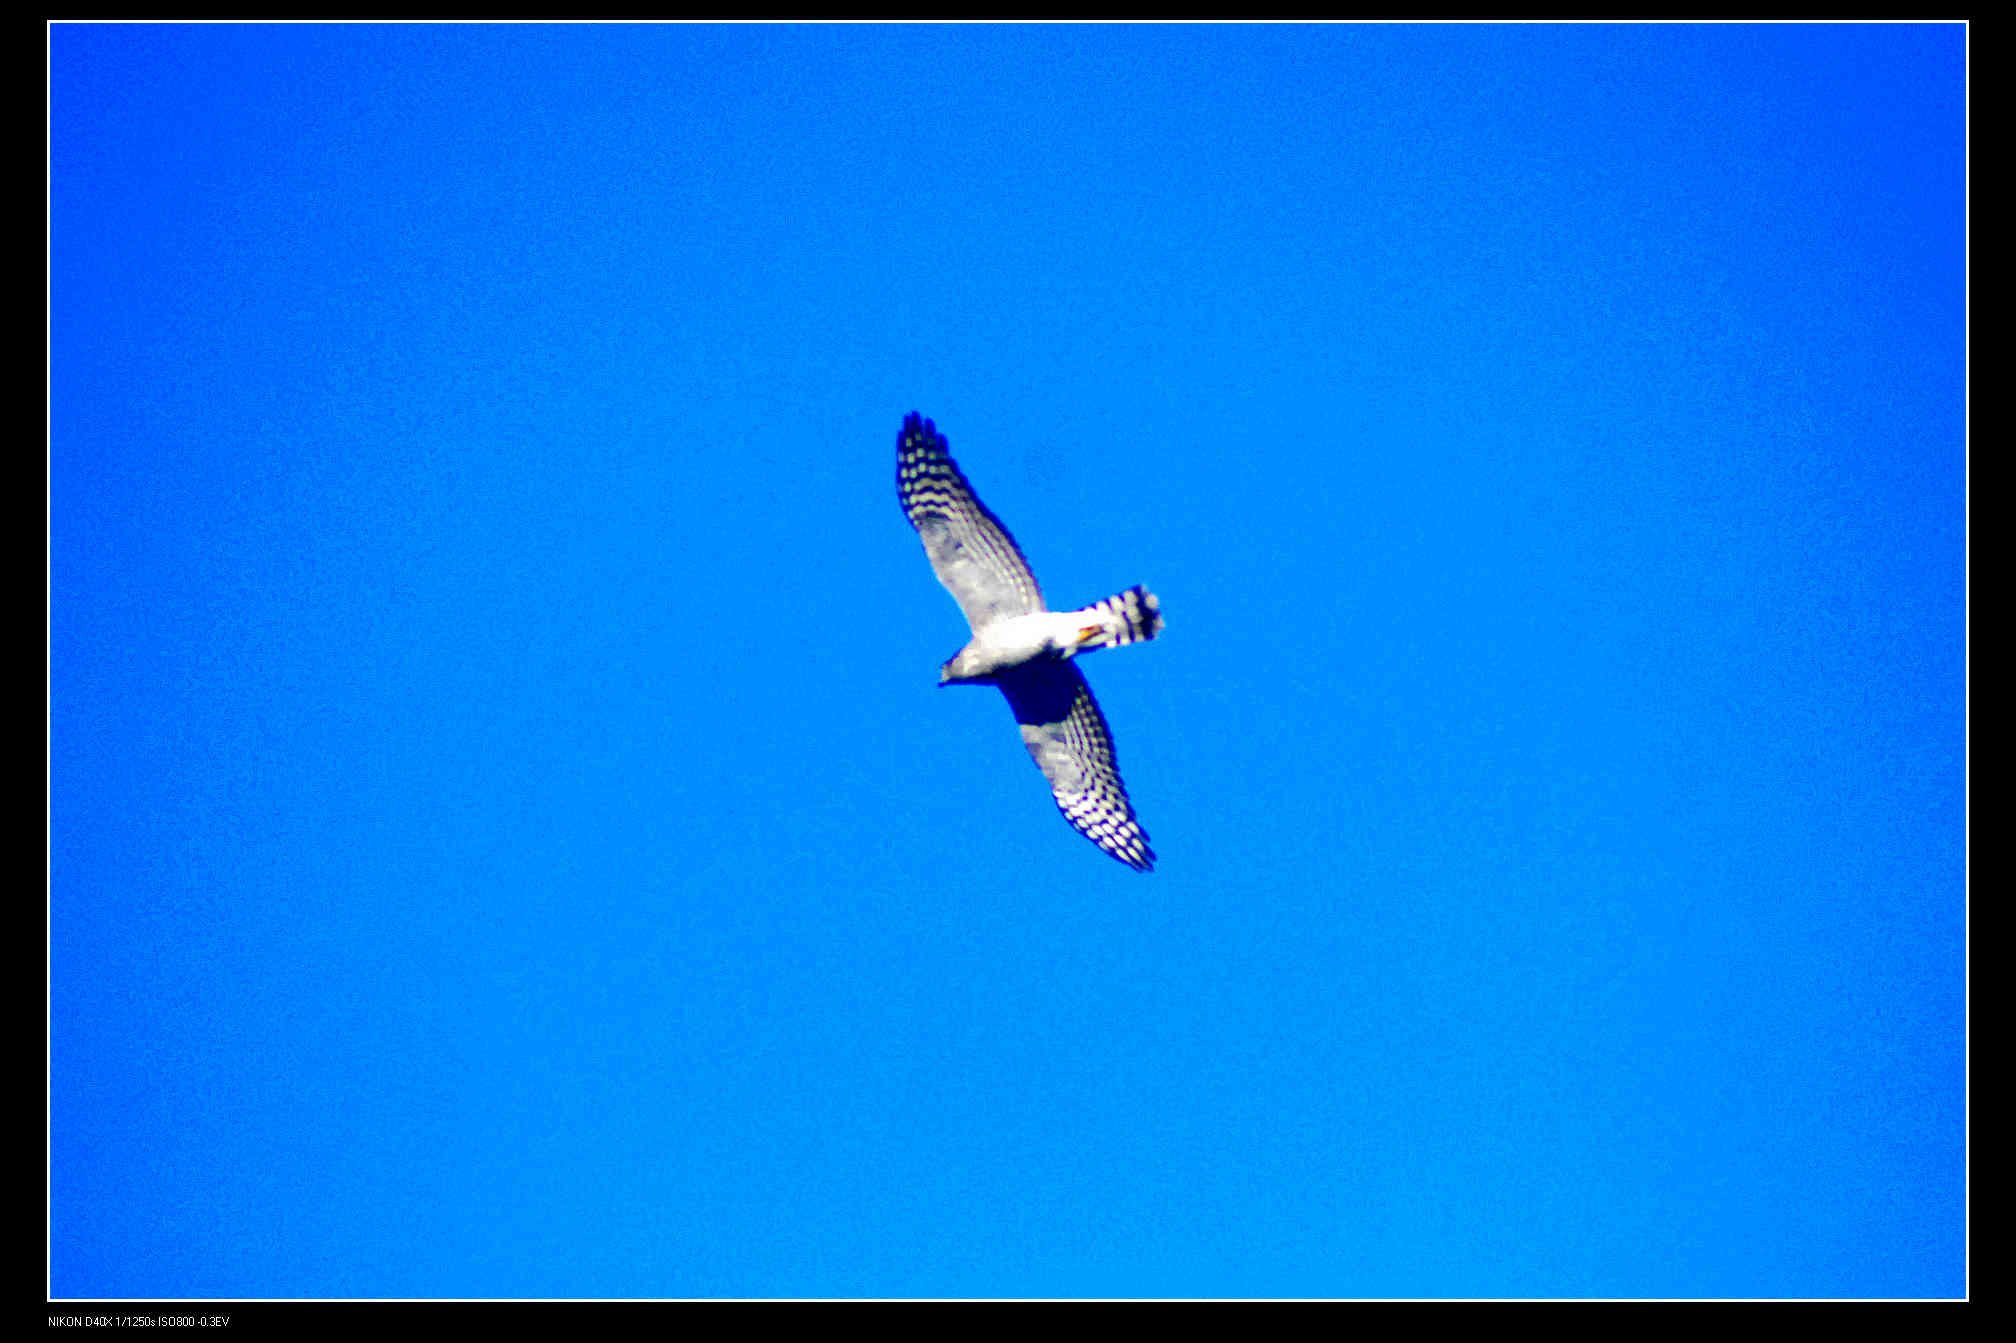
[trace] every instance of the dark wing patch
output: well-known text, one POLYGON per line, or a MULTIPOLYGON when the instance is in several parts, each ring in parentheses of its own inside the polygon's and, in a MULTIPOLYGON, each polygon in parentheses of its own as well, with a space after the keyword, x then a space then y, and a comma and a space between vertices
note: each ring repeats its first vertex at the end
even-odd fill
POLYGON ((1017 720, 1030 757, 1050 783, 1057 806, 1070 824, 1104 851, 1139 872, 1152 871, 1155 858, 1146 833, 1136 816, 1120 776, 1110 730, 1081 672, 1069 661, 1031 663, 1001 675, 998 681, 1017 720))

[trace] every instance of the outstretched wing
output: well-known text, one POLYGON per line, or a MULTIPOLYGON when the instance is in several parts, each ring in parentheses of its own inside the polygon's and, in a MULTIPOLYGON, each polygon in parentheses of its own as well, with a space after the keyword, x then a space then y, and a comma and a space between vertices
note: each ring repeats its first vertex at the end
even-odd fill
POLYGON ((1121 781, 1109 728, 1080 671, 1069 661, 1039 661, 1002 674, 998 681, 1016 718, 1030 756, 1050 784, 1059 809, 1072 826, 1113 857, 1140 872, 1152 871, 1154 855, 1121 781))
POLYGON ((1010 533, 979 499, 947 450, 947 442, 930 421, 913 412, 906 418, 898 442, 898 491, 905 514, 919 535, 938 578, 956 600, 975 632, 999 619, 1046 610, 1036 579, 1010 533))

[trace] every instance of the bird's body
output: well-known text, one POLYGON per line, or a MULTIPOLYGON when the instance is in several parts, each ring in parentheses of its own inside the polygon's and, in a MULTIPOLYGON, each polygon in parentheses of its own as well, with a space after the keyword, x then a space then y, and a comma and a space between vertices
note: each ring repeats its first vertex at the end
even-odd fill
POLYGON ((1000 673, 1040 660, 1064 660, 1096 649, 1155 637, 1160 629, 1159 603, 1152 593, 1138 587, 1079 611, 1065 612, 1040 611, 1002 619, 976 629, 972 640, 941 668, 941 683, 994 683, 1000 673))
POLYGON ((1004 618, 976 629, 971 641, 941 667, 941 684, 969 683, 994 684, 999 674, 1041 659, 1064 659, 1076 654, 1081 627, 1077 614, 1042 611, 1004 618))
POLYGON ((940 669, 940 684, 992 684, 1004 691, 1032 759, 1051 785, 1055 802, 1068 821, 1107 853, 1139 871, 1152 870, 1154 856, 1122 784, 1107 724, 1073 659, 1087 651, 1155 638, 1164 626, 1156 597, 1138 585, 1077 611, 1050 612, 1018 545, 972 490, 934 425, 913 412, 905 421, 898 443, 898 496, 938 576, 966 614, 974 637, 940 669))

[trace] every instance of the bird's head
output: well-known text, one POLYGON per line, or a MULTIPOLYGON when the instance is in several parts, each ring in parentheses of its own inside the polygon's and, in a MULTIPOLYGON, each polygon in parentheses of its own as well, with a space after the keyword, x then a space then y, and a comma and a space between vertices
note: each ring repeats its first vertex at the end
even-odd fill
POLYGON ((978 657, 971 648, 965 648, 941 665, 939 683, 940 688, 952 684, 981 682, 987 679, 980 671, 978 657))

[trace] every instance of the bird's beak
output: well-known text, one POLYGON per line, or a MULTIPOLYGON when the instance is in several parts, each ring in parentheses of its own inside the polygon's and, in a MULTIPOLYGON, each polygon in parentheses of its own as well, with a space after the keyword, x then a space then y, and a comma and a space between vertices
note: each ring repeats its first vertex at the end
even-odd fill
POLYGON ((1081 628, 1078 633, 1076 642, 1081 645, 1091 642, 1101 636, 1104 632, 1103 626, 1094 625, 1081 628))

